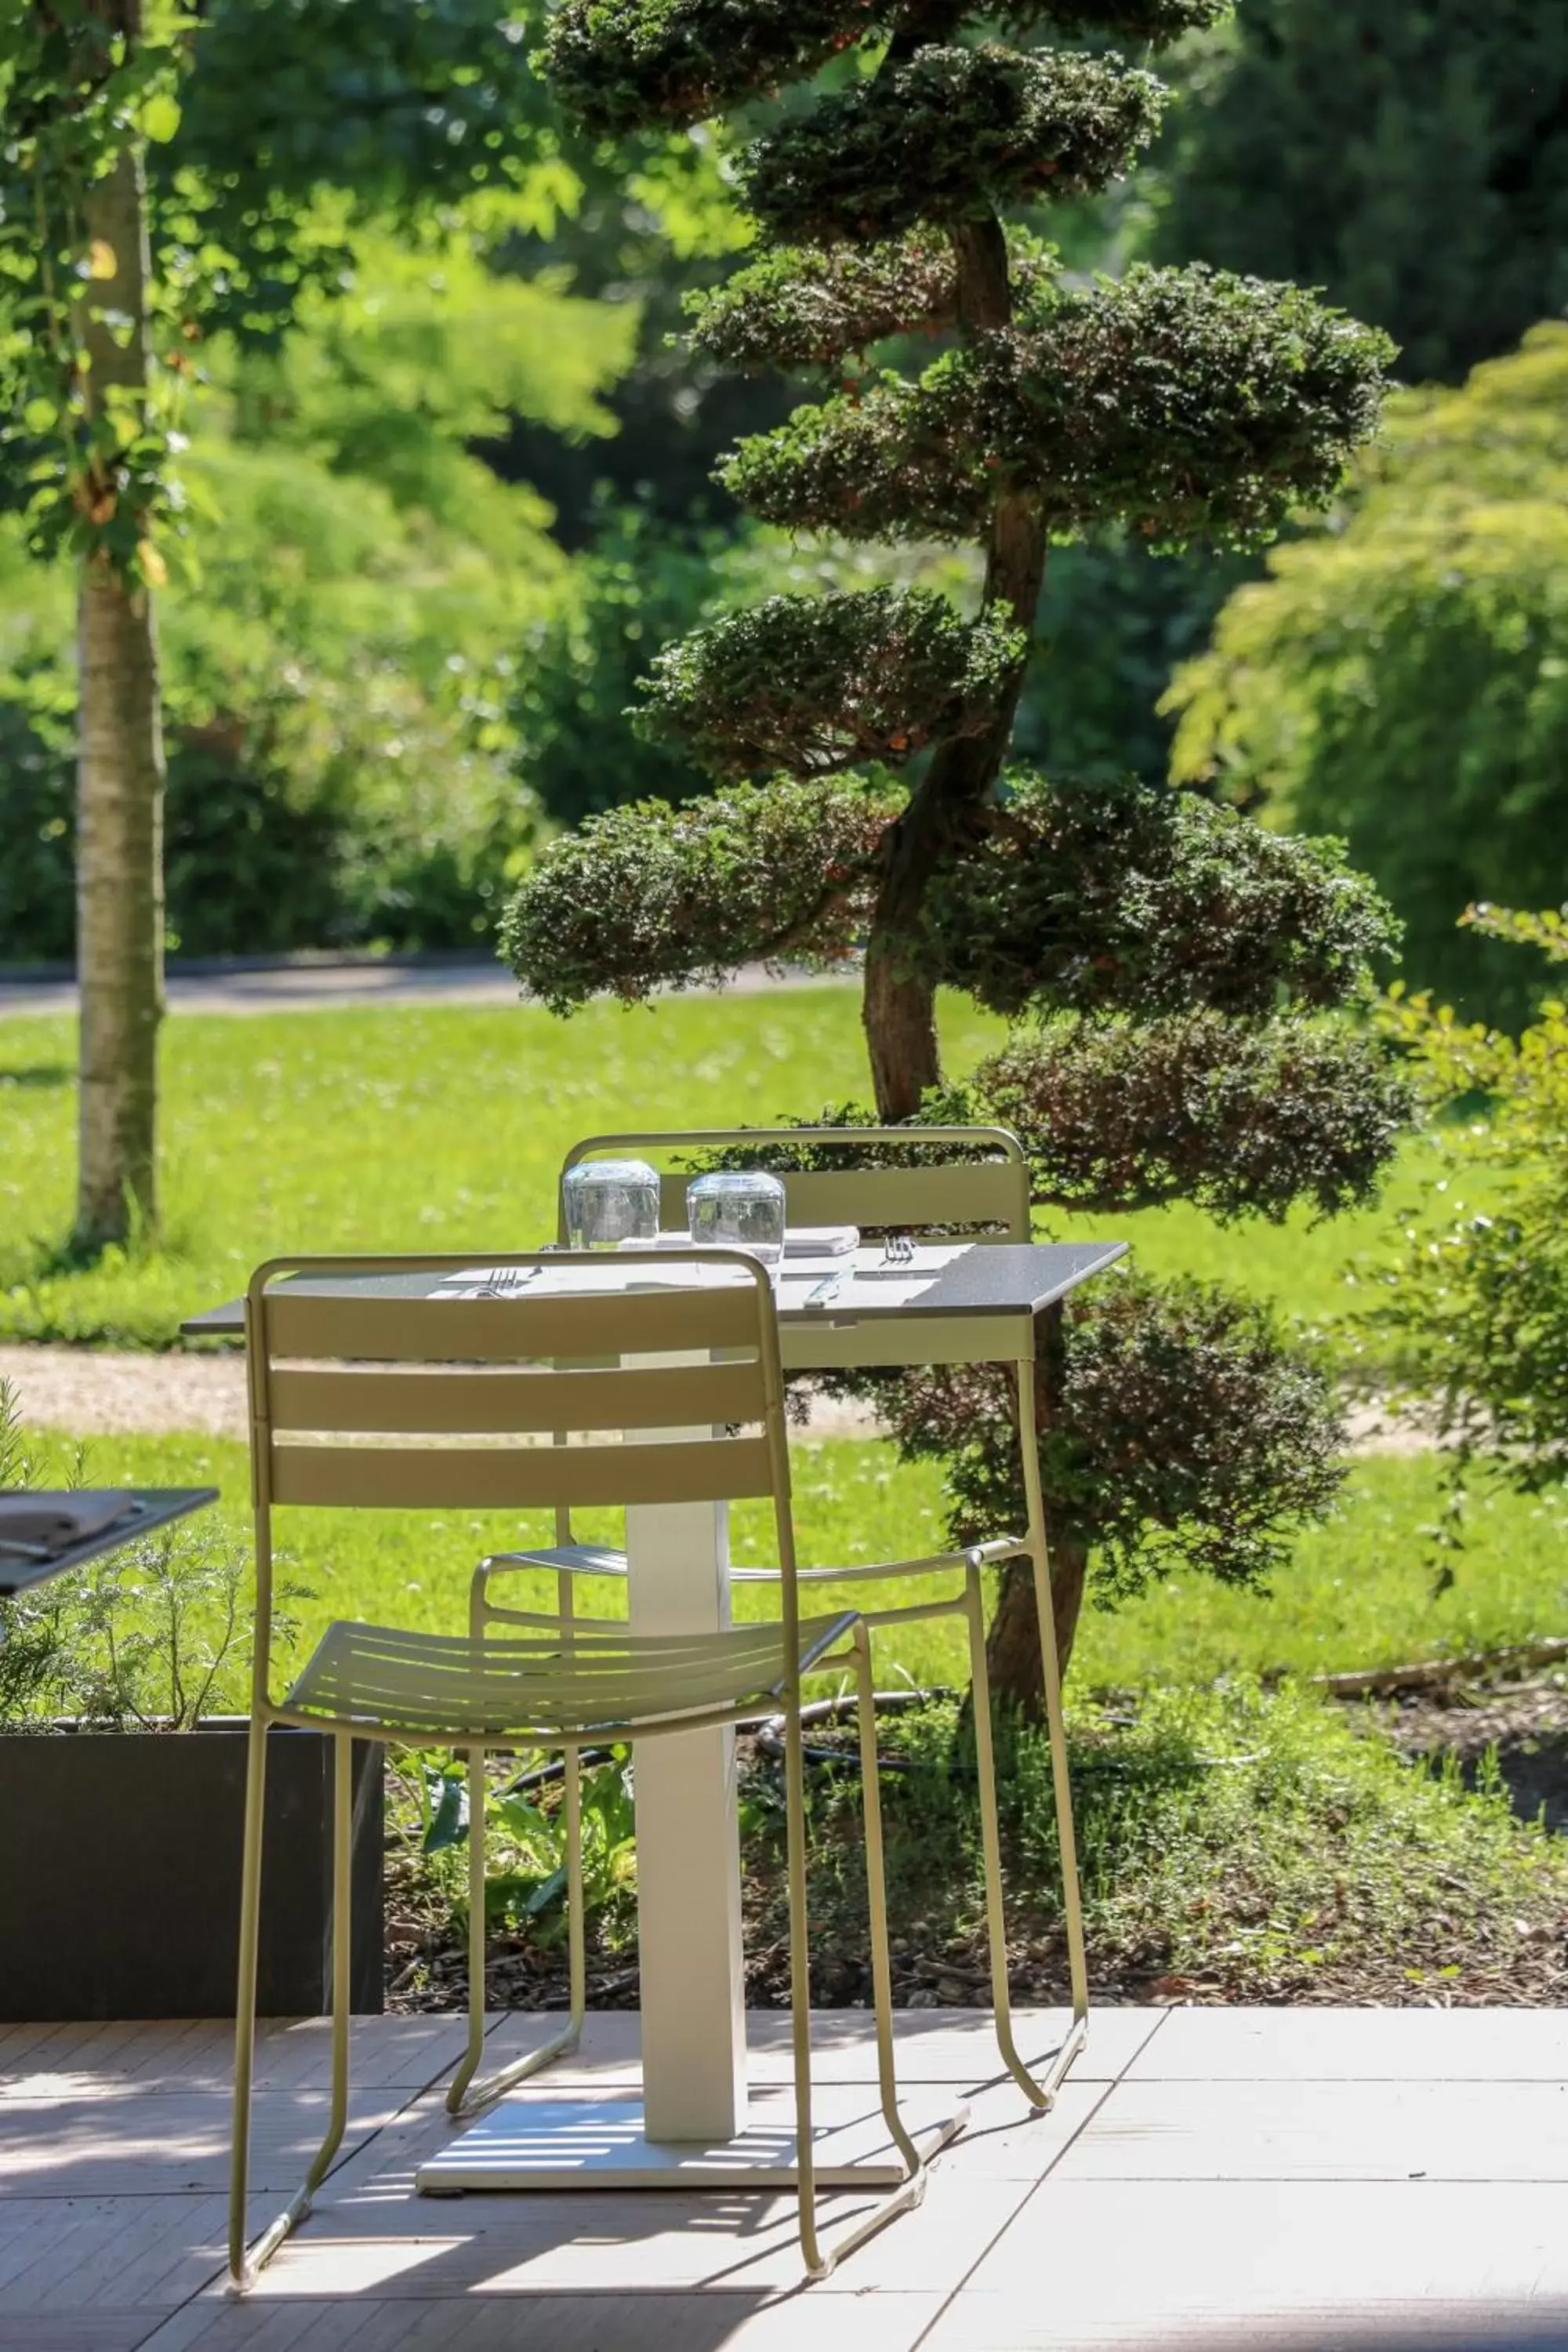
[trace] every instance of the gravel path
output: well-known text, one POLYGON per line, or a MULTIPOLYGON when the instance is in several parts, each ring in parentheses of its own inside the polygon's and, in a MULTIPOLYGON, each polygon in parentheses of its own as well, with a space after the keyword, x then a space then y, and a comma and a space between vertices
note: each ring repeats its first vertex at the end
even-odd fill
MULTIPOLYGON (((0 1345, 0 1380, 16 1388, 25 1424, 81 1436, 195 1432, 243 1440, 247 1433, 244 1360, 239 1352, 110 1352, 60 1346, 0 1345)), ((1430 1448, 1427 1433, 1373 1407, 1358 1407, 1349 1415, 1352 1448, 1355 1452, 1413 1454, 1430 1448)), ((877 1416, 852 1401, 816 1400, 809 1429, 812 1435, 868 1437, 881 1433, 877 1416)))
MULTIPOLYGON (((169 1012, 236 1014, 404 1005, 513 1005, 521 1001, 517 981, 494 961, 403 964, 393 961, 292 961, 224 971, 170 972, 165 982, 169 1012)), ((73 980, 0 978, 0 1016, 74 1014, 78 1004, 73 980)), ((858 979, 858 969, 839 973, 796 971, 780 974, 760 965, 743 967, 720 990, 706 987, 685 992, 693 994, 733 993, 746 995, 806 986, 840 985, 858 979)))
MULTIPOLYGON (((0 1345, 0 1380, 16 1388, 25 1425, 84 1436, 193 1432, 243 1440, 247 1430, 244 1359, 237 1350, 219 1353, 105 1352, 61 1346, 0 1345)), ((809 1433, 826 1436, 878 1434, 880 1425, 873 1414, 851 1401, 817 1400, 809 1433)))

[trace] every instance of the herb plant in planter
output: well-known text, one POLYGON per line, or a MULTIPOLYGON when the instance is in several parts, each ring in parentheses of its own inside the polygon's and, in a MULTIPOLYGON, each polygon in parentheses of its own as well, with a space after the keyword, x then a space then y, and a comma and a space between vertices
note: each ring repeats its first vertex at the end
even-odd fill
MULTIPOLYGON (((1017 0, 1005 22, 1028 50, 993 41, 947 0, 564 0, 546 45, 556 92, 588 131, 609 138, 755 109, 735 170, 757 227, 756 257, 692 307, 694 337, 715 362, 820 378, 824 396, 730 455, 720 478, 752 512, 791 531, 978 551, 972 610, 915 586, 767 602, 708 625, 656 659, 637 723, 719 780, 709 798, 616 809, 550 845, 512 900, 502 937, 518 976, 554 1010, 727 974, 752 958, 832 963, 864 950, 864 1026, 879 1118, 997 1118, 1025 1137, 1040 1203, 1110 1214, 1184 1198, 1221 1219, 1339 1209, 1368 1193, 1394 1147, 1405 1099, 1374 1049, 1333 1017, 1395 935, 1389 911, 1331 844, 1275 836, 1208 801, 1116 776, 1045 774, 1008 766, 1008 745, 1050 544, 1114 523, 1159 550, 1259 545, 1300 506, 1324 503, 1376 421, 1388 341, 1297 289, 1193 266, 1082 283, 1025 224, 1036 207, 1102 191, 1153 137, 1167 92, 1112 42, 1142 51, 1218 21, 1226 0, 1017 0), (944 985, 1011 1019, 1015 1034, 960 1092, 944 1083, 935 1006, 944 985), (808 95, 775 93, 832 67, 808 95)), ((1277 1561, 1292 1524, 1332 1498, 1339 1422, 1327 1383, 1259 1310, 1224 1289, 1127 1279, 1042 1322, 1041 1444, 1061 1655, 1069 1654, 1092 1546, 1106 1591, 1128 1591, 1175 1558, 1244 1581, 1277 1561)), ((946 1459, 957 1535, 1017 1520, 1006 1383, 967 1370, 910 1378, 892 1406, 905 1447, 946 1459)), ((1008 1573, 991 1635, 994 1685, 1025 1709, 1037 1701, 1038 1652, 1028 1576, 1008 1573)))

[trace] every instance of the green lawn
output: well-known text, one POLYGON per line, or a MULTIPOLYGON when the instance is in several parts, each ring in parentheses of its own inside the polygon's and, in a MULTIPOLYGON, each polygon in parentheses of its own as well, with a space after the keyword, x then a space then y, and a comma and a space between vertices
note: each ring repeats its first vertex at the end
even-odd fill
MULTIPOLYGON (((164 1032, 163 1245, 75 1269, 60 1255, 70 1215, 74 1148, 73 1025, 51 1018, 0 1021, 0 1338, 155 1347, 172 1345, 181 1316, 235 1293, 261 1258, 289 1250, 526 1248, 552 1229, 554 1178, 565 1147, 584 1134, 618 1127, 732 1123, 807 1114, 867 1091, 857 996, 844 988, 665 1002, 647 1011, 598 1005, 563 1024, 536 1008, 353 1010, 262 1016, 175 1016, 164 1032)), ((1280 1230, 1253 1223, 1221 1231, 1184 1207, 1129 1218, 1053 1221, 1053 1232, 1109 1232, 1131 1240, 1149 1267, 1224 1276, 1316 1320, 1343 1307, 1342 1264, 1387 1228, 1384 1209, 1314 1227, 1302 1216, 1280 1230)), ((959 1076, 1001 1036, 1001 1026, 956 998, 943 1008, 949 1072, 959 1076)), ((1401 1169, 1393 1197, 1415 1204, 1426 1182, 1418 1148, 1401 1169)))
MULTIPOLYGON (((1568 1547, 1562 1508, 1505 1494, 1474 1498, 1468 1543, 1451 1590, 1434 1599, 1421 1532, 1438 1511, 1438 1470, 1430 1458, 1380 1456, 1357 1463, 1338 1519, 1305 1536, 1271 1596, 1228 1591, 1198 1575, 1184 1576, 1115 1613, 1089 1611, 1082 1629, 1073 1678, 1080 1686, 1181 1685, 1227 1674, 1320 1673, 1404 1663, 1414 1657, 1457 1654, 1568 1632, 1568 1547)), ((468 1570, 483 1551, 527 1538, 548 1540, 544 1518, 524 1523, 500 1516, 279 1512, 277 1524, 289 1567, 316 1596, 300 1612, 306 1633, 344 1611, 441 1631, 461 1629, 468 1570)), ((797 1444, 795 1492, 803 1559, 820 1562, 906 1556, 940 1542, 940 1487, 929 1466, 900 1471, 885 1446, 830 1439, 797 1444)), ((247 1528, 245 1453, 237 1444, 189 1436, 93 1440, 89 1465, 96 1480, 219 1484, 222 1530, 243 1542, 247 1528)), ((964 1678, 960 1643, 948 1624, 879 1636, 884 1679, 955 1682, 964 1678)), ((753 1561, 767 1557, 765 1523, 760 1511, 738 1506, 733 1516, 735 1558, 753 1561)), ((741 1605, 766 1609, 765 1597, 741 1593, 741 1605)), ((864 1601, 848 1587, 823 1602, 864 1601)), ((611 1531, 590 1515, 583 1523, 590 1531, 611 1531)), ((609 1587, 587 1588, 616 1607, 609 1587)), ((220 1528, 218 1514, 192 1526, 220 1528)))

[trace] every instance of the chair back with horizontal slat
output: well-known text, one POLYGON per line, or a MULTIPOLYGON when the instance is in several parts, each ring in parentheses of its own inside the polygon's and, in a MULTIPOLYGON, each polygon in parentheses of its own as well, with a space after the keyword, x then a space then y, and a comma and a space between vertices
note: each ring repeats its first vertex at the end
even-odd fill
MULTIPOLYGON (((962 1146, 973 1151, 969 1160, 914 1160, 903 1165, 779 1171, 786 1192, 786 1216, 793 1226, 819 1226, 850 1223, 868 1229, 926 1230, 956 1226, 993 1228, 974 1234, 977 1241, 1026 1242, 1030 1238, 1028 1166, 1020 1140, 1007 1129, 988 1127, 858 1128, 809 1127, 626 1133, 588 1138, 572 1147, 561 1174, 585 1159, 645 1152, 730 1150, 739 1147, 831 1146, 848 1150, 898 1148, 910 1152, 962 1146)), ((686 1188, 694 1171, 687 1168, 660 1174, 661 1226, 671 1233, 686 1228, 686 1188)), ((561 1238, 565 1239, 563 1192, 557 1194, 561 1238)))
POLYGON ((550 1268, 549 1293, 432 1297, 421 1286, 472 1262, 451 1258, 275 1261, 257 1273, 246 1299, 254 1476, 258 1511, 277 1503, 414 1508, 557 1508, 788 1496, 774 1306, 764 1270, 741 1254, 709 1254, 698 1282, 689 1257, 648 1255, 638 1274, 670 1286, 563 1296, 554 1280, 579 1265, 604 1277, 605 1257, 553 1253, 497 1259, 496 1265, 550 1268))

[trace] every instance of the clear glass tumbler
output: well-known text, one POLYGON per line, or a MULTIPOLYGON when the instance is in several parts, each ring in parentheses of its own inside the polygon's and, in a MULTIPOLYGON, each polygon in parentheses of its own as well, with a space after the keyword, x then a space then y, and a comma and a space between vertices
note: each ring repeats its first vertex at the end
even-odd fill
POLYGON ((642 1160, 600 1160, 581 1161, 568 1171, 563 1181, 568 1247, 574 1249, 614 1250, 629 1242, 647 1244, 657 1240, 659 1225, 659 1181, 657 1171, 642 1160))
POLYGON ((758 1171, 712 1172, 693 1180, 687 1187, 688 1227, 693 1244, 738 1248, 746 1251, 774 1269, 783 1258, 785 1233, 785 1187, 775 1176, 758 1171))

